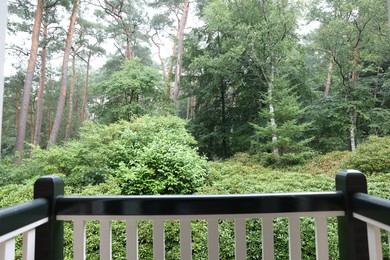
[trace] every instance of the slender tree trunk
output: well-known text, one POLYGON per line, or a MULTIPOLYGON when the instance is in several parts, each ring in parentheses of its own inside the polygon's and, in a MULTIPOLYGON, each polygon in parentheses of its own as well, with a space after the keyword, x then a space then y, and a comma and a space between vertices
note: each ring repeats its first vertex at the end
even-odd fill
POLYGON ((388 15, 389 13, 388 18, 388 24, 390 28, 390 1, 390 0, 387 0, 387 9, 388 13, 387 11, 388 15))
POLYGON ((15 129, 17 133, 19 121, 19 109, 20 95, 19 91, 16 91, 15 94, 15 129))
POLYGON ((160 63, 161 68, 163 76, 163 79, 166 84, 167 82, 167 78, 168 80, 166 73, 165 65, 161 55, 161 49, 160 44, 155 41, 152 35, 151 39, 153 43, 157 48, 158 52, 157 52, 160 63))
POLYGON ((221 121, 222 141, 222 146, 223 156, 225 159, 228 155, 228 149, 226 129, 226 103, 225 99, 226 89, 226 84, 223 79, 222 81, 221 79, 221 86, 220 90, 221 98, 221 121))
POLYGON ((4 93, 4 76, 5 54, 5 39, 7 28, 7 17, 8 11, 7 4, 7 0, 4 0, 0 2, 0 35, 0 158, 2 157, 1 148, 2 141, 3 117, 3 113, 4 93))
POLYGON ((74 49, 72 60, 72 79, 70 87, 69 100, 69 107, 68 120, 67 120, 65 136, 64 141, 66 142, 69 140, 71 132, 71 128, 73 115, 73 96, 75 87, 76 75, 76 68, 75 64, 76 52, 74 49))
MULTIPOLYGON (((356 141, 357 121, 357 108, 354 104, 350 112, 350 141, 351 151, 354 151, 356 148, 356 141)), ((357 84, 358 75, 358 71, 359 51, 359 44, 357 43, 354 49, 353 69, 352 76, 352 83, 353 87, 356 87, 358 83, 357 84)))
POLYGON ((271 66, 271 74, 270 81, 268 84, 268 94, 269 104, 270 122, 272 130, 272 142, 273 146, 272 151, 275 154, 279 154, 279 150, 277 146, 276 145, 278 138, 277 134, 276 133, 277 126, 275 116, 275 111, 273 103, 273 91, 274 85, 273 87, 274 82, 275 72, 275 67, 273 63, 271 66))
POLYGON ((76 0, 73 7, 71 16, 70 20, 70 24, 68 29, 67 36, 64 53, 62 67, 62 71, 60 85, 60 94, 58 102, 57 107, 56 113, 52 129, 49 139, 48 147, 56 143, 60 127, 62 117, 64 110, 65 103, 67 90, 68 64, 71 48, 73 36, 76 20, 78 9, 81 0, 76 0))
POLYGON ((127 35, 126 44, 125 57, 127 60, 131 60, 133 56, 133 54, 130 41, 130 36, 127 35))
POLYGON ((350 112, 350 139, 351 151, 354 151, 356 148, 356 133, 357 127, 356 129, 357 119, 357 110, 355 106, 353 106, 350 112))
POLYGON ((81 123, 82 125, 86 118, 86 108, 88 91, 89 83, 89 76, 90 64, 90 60, 92 55, 92 51, 90 51, 88 55, 86 72, 86 76, 84 89, 83 94, 82 110, 81 117, 81 123))
POLYGON ((35 127, 34 118, 34 103, 36 102, 32 101, 34 102, 30 102, 29 110, 30 128, 30 138, 32 143, 34 143, 34 131, 35 127))
POLYGON ((45 85, 46 77, 46 69, 47 49, 46 42, 47 38, 48 28, 48 24, 44 24, 43 27, 43 36, 44 46, 42 47, 41 66, 40 84, 39 87, 37 101, 37 110, 35 127, 34 136, 34 144, 39 145, 40 143, 40 139, 42 123, 43 115, 43 98, 45 85))
POLYGON ((24 88, 22 102, 20 110, 18 127, 17 132, 15 152, 16 153, 15 162, 20 162, 21 157, 20 153, 24 150, 24 146, 26 130, 26 121, 27 117, 32 86, 32 82, 35 69, 36 65, 39 40, 40 27, 42 22, 43 6, 43 0, 38 0, 34 23, 30 53, 24 84, 24 88))
POLYGON ((180 21, 179 31, 178 36, 178 46, 177 57, 176 68, 175 79, 173 88, 172 99, 176 102, 178 107, 178 100, 180 89, 180 82, 182 66, 182 62, 184 49, 184 31, 186 26, 189 9, 189 0, 184 0, 184 4, 183 11, 180 21))
POLYGON ((330 58, 330 59, 328 67, 328 71, 326 83, 325 88, 324 95, 325 97, 329 97, 331 88, 332 75, 334 62, 333 57, 333 55, 331 51, 330 58))

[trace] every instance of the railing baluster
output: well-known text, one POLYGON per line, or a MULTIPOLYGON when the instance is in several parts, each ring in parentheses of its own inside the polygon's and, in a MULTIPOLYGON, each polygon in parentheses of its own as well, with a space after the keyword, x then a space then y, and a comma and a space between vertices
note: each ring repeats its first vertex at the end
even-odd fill
POLYGON ((322 216, 320 217, 316 217, 315 220, 315 227, 316 247, 316 259, 319 260, 328 260, 329 258, 328 245, 328 237, 327 222, 327 218, 326 216, 322 216))
POLYGON ((0 259, 5 260, 14 260, 15 258, 15 238, 13 238, 1 243, 0 244, 0 259))
POLYGON ((218 223, 218 219, 208 219, 208 259, 219 259, 219 242, 218 223))
POLYGON ((112 258, 112 239, 111 224, 111 220, 101 220, 100 223, 100 260, 111 260, 112 258))
POLYGON ((164 232, 164 221, 160 219, 153 221, 153 259, 156 260, 164 260, 165 258, 165 251, 164 232))
POLYGON ((35 229, 33 229, 24 233, 23 234, 23 239, 22 258, 24 260, 34 260, 35 258, 35 229))
POLYGON ((388 242, 388 246, 387 250, 389 250, 389 255, 390 253, 390 231, 387 232, 388 242))
POLYGON ((127 240, 126 245, 126 251, 127 259, 132 260, 138 260, 138 227, 137 220, 130 219, 132 220, 126 220, 126 236, 127 240))
POLYGON ((192 258, 192 253, 191 234, 191 220, 184 219, 186 220, 180 220, 180 243, 181 259, 184 260, 191 260, 192 258))
POLYGON ((274 244, 273 223, 273 218, 263 218, 262 221, 262 259, 274 259, 274 244))
POLYGON ((369 255, 370 259, 383 259, 382 252, 382 246, 380 232, 380 228, 376 226, 369 223, 367 223, 368 246, 369 250, 369 255))
POLYGON ((246 219, 241 218, 239 219, 235 219, 235 259, 238 260, 246 259, 246 219))
POLYGON ((290 217, 289 219, 288 217, 289 225, 289 242, 290 260, 301 260, 301 248, 300 219, 299 217, 290 217))
POLYGON ((86 227, 85 220, 75 220, 74 223, 74 259, 77 260, 85 260, 86 258, 86 227))

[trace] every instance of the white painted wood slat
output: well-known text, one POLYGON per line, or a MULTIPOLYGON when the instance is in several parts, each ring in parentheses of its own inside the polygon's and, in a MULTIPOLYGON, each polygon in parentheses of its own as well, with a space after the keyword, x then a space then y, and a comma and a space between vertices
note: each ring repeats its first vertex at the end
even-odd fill
POLYGON ((388 244, 389 245, 387 249, 387 251, 388 249, 390 254, 390 232, 387 232, 388 244))
POLYGON ((368 239, 369 255, 370 259, 383 259, 382 252, 382 247, 380 233, 380 228, 371 224, 367 223, 367 231, 368 239))
POLYGON ((219 240, 218 223, 218 219, 209 219, 207 220, 208 224, 208 259, 219 259, 219 240))
POLYGON ((316 247, 316 259, 319 260, 328 260, 329 258, 328 234, 327 223, 327 218, 328 217, 324 216, 323 217, 319 217, 315 218, 315 227, 316 247))
POLYGON ((154 220, 153 223, 153 259, 156 260, 164 260, 165 258, 165 251, 164 232, 164 222, 161 218, 160 220, 154 220))
POLYGON ((192 258, 192 246, 191 239, 192 241, 191 234, 191 220, 181 220, 180 223, 180 244, 181 260, 191 260, 192 258))
POLYGON ((112 239, 111 224, 111 220, 101 220, 100 223, 100 260, 111 260, 112 258, 112 239))
POLYGON ((24 233, 23 234, 23 240, 22 255, 22 259, 25 260, 34 260, 35 258, 35 232, 36 234, 35 229, 33 229, 24 233))
POLYGON ((238 219, 235 219, 235 259, 238 260, 246 259, 246 219, 242 218, 238 219))
POLYGON ((262 221, 262 259, 274 259, 274 244, 273 223, 273 218, 263 218, 262 221))
POLYGON ((12 238, 12 239, 5 241, 0 244, 0 259, 3 260, 14 260, 15 258, 15 238, 12 238))
POLYGON ((83 220, 77 220, 73 222, 74 226, 74 260, 85 260, 86 258, 86 222, 83 220))
POLYGON ((133 219, 131 219, 126 221, 126 240, 127 238, 126 245, 126 255, 128 260, 138 260, 138 227, 137 220, 133 219))
POLYGON ((302 259, 301 254, 301 239, 300 222, 300 218, 298 217, 292 217, 288 219, 289 223, 289 255, 290 255, 289 259, 292 260, 300 260, 302 259))

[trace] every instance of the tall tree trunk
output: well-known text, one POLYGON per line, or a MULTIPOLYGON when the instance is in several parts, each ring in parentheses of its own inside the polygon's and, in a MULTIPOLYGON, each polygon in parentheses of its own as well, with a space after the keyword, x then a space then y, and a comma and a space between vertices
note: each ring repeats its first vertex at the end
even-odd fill
POLYGON ((32 82, 35 69, 36 65, 38 48, 39 40, 40 28, 42 20, 43 10, 43 0, 37 0, 37 7, 35 15, 34 25, 32 35, 30 54, 25 78, 22 102, 20 110, 18 127, 17 130, 16 142, 15 153, 16 154, 15 161, 19 163, 21 159, 20 154, 24 149, 25 136, 26 132, 26 123, 27 117, 32 86, 32 82))
POLYGON ((75 62, 76 54, 76 50, 74 50, 72 60, 72 79, 70 87, 69 100, 69 109, 68 118, 66 126, 65 136, 64 141, 66 142, 69 140, 71 132, 71 128, 73 115, 73 96, 75 87, 76 75, 76 69, 75 62))
POLYGON ((5 39, 7 27, 7 17, 8 11, 7 4, 7 0, 4 0, 0 2, 0 35, 0 159, 1 157, 1 146, 2 142, 3 114, 4 92, 4 74, 5 52, 5 39))
POLYGON ((34 143, 34 131, 35 127, 34 118, 34 113, 35 115, 34 110, 35 110, 34 107, 35 102, 33 101, 31 102, 30 103, 29 109, 30 125, 30 138, 32 143, 34 143))
POLYGON ((273 143, 272 152, 275 154, 279 154, 279 150, 277 146, 276 145, 278 138, 277 134, 276 133, 277 126, 275 116, 275 111, 273 103, 273 94, 275 71, 275 67, 273 63, 271 66, 271 75, 270 80, 268 84, 268 94, 269 104, 270 122, 272 130, 272 145, 273 143))
POLYGON ((175 75, 175 79, 173 89, 172 98, 176 103, 178 107, 178 100, 180 89, 180 82, 182 66, 182 62, 184 49, 184 31, 186 26, 189 9, 189 0, 184 0, 184 4, 182 16, 181 16, 179 29, 178 34, 178 45, 177 58, 175 75))
MULTIPOLYGON (((357 108, 354 104, 350 112, 350 141, 351 151, 354 151, 356 148, 356 141, 357 121, 357 108)), ((355 45, 354 52, 353 66, 352 79, 351 77, 353 87, 357 87, 358 71, 359 51, 359 42, 355 45)))
POLYGON ((44 46, 42 47, 41 66, 41 70, 40 81, 37 100, 37 110, 35 127, 34 136, 34 144, 39 145, 40 143, 40 139, 42 123, 43 113, 43 98, 45 85, 46 77, 46 67, 47 51, 47 47, 46 45, 48 29, 48 24, 44 24, 43 27, 43 38, 44 46))
POLYGON ((327 77, 325 88, 324 95, 325 97, 329 97, 331 88, 332 75, 334 62, 333 52, 330 52, 330 61, 329 61, 327 77))
POLYGON ((60 94, 58 102, 57 107, 56 113, 52 129, 49 139, 48 147, 56 143, 60 127, 62 117, 64 110, 65 103, 67 90, 68 64, 71 48, 73 36, 79 4, 80 4, 80 0, 76 0, 73 6, 72 12, 70 20, 70 24, 68 29, 66 42, 64 52, 62 67, 61 79, 60 84, 60 94))
POLYGON ((163 79, 166 84, 167 82, 167 78, 168 80, 166 73, 165 65, 161 55, 161 49, 160 44, 155 41, 153 37, 152 35, 151 40, 156 47, 158 51, 159 52, 157 52, 160 63, 163 79))
POLYGON ((225 98, 226 92, 226 84, 222 78, 221 83, 220 93, 221 95, 221 121, 222 141, 222 147, 223 157, 225 158, 227 157, 229 152, 228 151, 227 135, 226 130, 226 102, 225 98))
POLYGON ((82 110, 81 115, 81 123, 82 125, 86 118, 86 109, 87 99, 89 84, 89 76, 90 64, 90 60, 92 55, 92 51, 90 50, 88 54, 87 65, 86 72, 86 76, 84 89, 83 94, 82 110))

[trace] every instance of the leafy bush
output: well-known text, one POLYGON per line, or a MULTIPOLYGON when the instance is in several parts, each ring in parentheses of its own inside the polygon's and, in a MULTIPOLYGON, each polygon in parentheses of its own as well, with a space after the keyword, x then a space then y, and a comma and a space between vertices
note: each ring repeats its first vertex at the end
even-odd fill
POLYGON ((390 173, 390 137, 386 137, 370 136, 366 142, 360 145, 356 149, 345 163, 346 168, 350 168, 357 169, 361 171, 366 174, 381 173, 390 173))
POLYGON ((351 153, 350 151, 336 151, 327 154, 318 156, 308 161, 303 165, 296 169, 300 172, 310 173, 315 174, 326 174, 332 176, 344 169, 345 169, 345 164, 346 160, 350 157, 351 153))
POLYGON ((21 165, 11 166, 7 169, 11 172, 2 175, 1 182, 5 183, 9 180, 15 180, 19 182, 18 176, 29 178, 52 174, 59 174, 65 176, 64 180, 67 185, 74 187, 81 187, 103 183, 115 177, 121 188, 121 194, 193 194, 197 189, 205 184, 208 168, 207 161, 198 155, 194 147, 196 143, 194 139, 185 129, 185 121, 175 117, 154 117, 146 116, 135 119, 131 122, 122 121, 118 123, 107 125, 86 123, 80 132, 80 140, 74 140, 67 143, 63 146, 54 146, 47 150, 43 150, 37 147, 32 150, 32 158, 24 160, 21 165))

